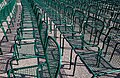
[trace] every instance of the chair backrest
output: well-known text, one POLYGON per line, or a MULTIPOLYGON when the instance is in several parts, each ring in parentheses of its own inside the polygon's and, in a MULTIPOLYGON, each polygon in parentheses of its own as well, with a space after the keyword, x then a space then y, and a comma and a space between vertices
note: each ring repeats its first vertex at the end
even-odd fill
POLYGON ((57 11, 61 14, 65 15, 65 7, 66 7, 65 3, 61 2, 60 4, 59 11, 57 11))
POLYGON ((116 13, 114 17, 113 26, 119 28, 120 26, 120 12, 118 13, 116 13))
MULTIPOLYGON (((43 44, 41 45, 45 46, 46 40, 47 42, 48 30, 48 24, 44 21, 42 21, 42 15, 43 14, 39 13, 38 18, 38 31, 41 43, 43 44)), ((43 47, 43 48, 44 48, 44 47, 43 47)))
POLYGON ((72 20, 73 18, 73 16, 74 10, 72 6, 68 5, 69 6, 66 6, 65 10, 66 16, 67 18, 72 20))
POLYGON ((81 6, 80 9, 82 11, 85 13, 87 12, 88 4, 86 2, 82 2, 80 6, 81 6))
POLYGON ((82 5, 81 1, 77 0, 75 0, 73 4, 73 5, 77 10, 77 8, 80 9, 82 5))
POLYGON ((57 78, 58 74, 60 70, 61 64, 61 54, 60 47, 56 41, 54 40, 56 39, 51 38, 53 37, 48 36, 47 45, 45 53, 46 57, 47 64, 48 68, 48 71, 50 75, 50 78, 57 78))
POLYGON ((105 58, 108 63, 111 64, 112 67, 115 68, 119 68, 120 70, 120 29, 119 28, 111 27, 108 32, 104 40, 102 50, 103 50, 103 54, 102 52, 104 58, 105 58))
POLYGON ((97 17, 98 11, 99 10, 98 6, 94 5, 90 5, 88 8, 88 10, 87 15, 90 16, 97 17))
POLYGON ((93 44, 98 45, 100 40, 100 37, 104 28, 104 24, 101 20, 94 17, 89 16, 84 24, 83 29, 84 36, 84 40, 88 42, 89 44, 93 44))
POLYGON ((73 19, 74 29, 73 30, 77 32, 81 33, 83 27, 84 19, 85 17, 83 12, 79 10, 75 10, 74 14, 73 15, 73 19))
POLYGON ((38 8, 37 4, 34 3, 33 7, 33 11, 36 16, 37 19, 38 14, 39 6, 38 8))

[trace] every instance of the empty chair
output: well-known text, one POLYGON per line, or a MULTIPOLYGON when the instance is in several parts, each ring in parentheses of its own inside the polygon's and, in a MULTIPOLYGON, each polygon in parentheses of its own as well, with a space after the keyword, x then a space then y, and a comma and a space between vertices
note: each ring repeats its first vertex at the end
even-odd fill
MULTIPOLYGON (((66 38, 69 36, 74 36, 75 34, 79 34, 78 35, 82 33, 84 21, 85 19, 85 15, 82 11, 78 10, 75 10, 74 14, 73 15, 73 26, 72 24, 71 29, 70 27, 68 31, 64 31, 64 33, 62 34, 64 38, 62 38, 68 40, 66 38)), ((60 36, 60 41, 61 39, 61 34, 60 36)), ((64 46, 64 42, 62 43, 63 45, 64 46)), ((66 28, 65 26, 64 29, 66 28)), ((64 49, 64 47, 62 48, 64 49)), ((68 37, 68 39, 69 39, 69 38, 68 37)), ((60 43, 61 45, 61 42, 60 43)))
MULTIPOLYGON (((21 78, 26 77, 43 78, 57 78, 60 71, 61 63, 61 53, 60 48, 58 44, 53 38, 49 36, 47 40, 46 47, 44 51, 45 55, 45 59, 42 63, 36 62, 36 59, 28 58, 30 59, 21 58, 21 59, 19 58, 18 60, 19 64, 23 62, 20 62, 21 61, 28 60, 32 60, 32 61, 26 62, 24 66, 21 66, 14 68, 14 62, 13 64, 14 59, 12 59, 11 63, 10 61, 11 67, 11 68, 8 72, 8 78, 14 77, 12 78, 19 78, 17 77, 21 78), (33 61, 34 61, 34 63, 32 62, 33 61)), ((38 57, 36 56, 36 58, 40 58, 38 57)))
MULTIPOLYGON (((84 49, 85 46, 97 46, 99 44, 100 38, 101 35, 104 28, 104 24, 101 20, 94 17, 89 16, 83 26, 83 28, 82 32, 78 34, 78 33, 72 35, 66 36, 65 37, 66 41, 68 42, 71 47, 70 63, 70 67, 71 66, 72 62, 72 55, 73 49, 74 51, 78 49, 79 50, 80 49, 84 49)), ((62 43, 63 51, 64 49, 64 44, 63 45, 62 43)), ((64 43, 64 39, 63 38, 63 43, 64 43)))
POLYGON ((76 49, 76 55, 77 53, 75 60, 75 62, 73 74, 75 73, 76 62, 78 58, 78 56, 80 60, 84 63, 86 67, 93 76, 90 78, 94 78, 108 74, 111 74, 116 72, 116 74, 120 72, 120 53, 119 55, 120 49, 119 51, 120 45, 120 39, 119 37, 120 29, 112 27, 113 28, 110 28, 105 38, 104 39, 103 45, 101 49, 98 46, 98 49, 94 49, 91 47, 92 48, 84 47, 87 48, 83 50, 79 50, 77 51, 76 49), (115 34, 116 33, 118 34, 115 34))
POLYGON ((43 63, 43 65, 40 65, 37 71, 37 77, 40 78, 57 78, 60 70, 61 64, 61 53, 60 48, 58 44, 53 38, 49 36, 48 38, 46 51, 44 52, 46 53, 45 56, 47 57, 46 60, 46 64, 43 63), (47 69, 49 70, 46 70, 47 69), (41 71, 42 70, 44 71, 41 71))

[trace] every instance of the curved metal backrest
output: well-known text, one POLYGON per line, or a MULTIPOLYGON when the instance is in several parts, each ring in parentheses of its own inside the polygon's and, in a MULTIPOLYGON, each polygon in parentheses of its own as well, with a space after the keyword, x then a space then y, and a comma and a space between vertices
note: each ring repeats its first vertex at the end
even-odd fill
POLYGON ((56 41, 54 40, 56 39, 51 38, 53 37, 48 36, 47 45, 45 53, 47 63, 48 69, 49 75, 50 73, 50 78, 57 78, 58 76, 59 70, 60 72, 61 62, 61 54, 60 47, 56 41))
POLYGON ((92 16, 97 17, 98 12, 99 10, 98 6, 94 5, 90 5, 88 8, 88 13, 87 14, 88 16, 92 16))
POLYGON ((80 9, 80 8, 82 4, 80 0, 75 0, 73 4, 75 5, 72 5, 76 8, 80 9))
POLYGON ((55 8, 55 10, 59 12, 60 6, 61 6, 60 3, 62 3, 58 0, 57 2, 57 0, 54 2, 55 8))
POLYGON ((51 0, 51 7, 55 9, 57 8, 57 6, 56 8, 57 4, 56 0, 51 0))
POLYGON ((84 37, 84 39, 91 44, 93 44, 98 45, 100 40, 100 37, 104 28, 104 24, 102 20, 101 22, 101 20, 94 17, 89 16, 84 24, 83 29, 85 39, 84 37))
POLYGON ((85 17, 83 12, 79 10, 75 10, 74 14, 73 15, 73 21, 74 27, 74 31, 81 33, 83 27, 84 19, 85 17))
POLYGON ((113 25, 114 27, 119 28, 120 28, 120 12, 118 13, 116 13, 114 18, 113 25))
POLYGON ((68 18, 72 20, 73 19, 73 15, 74 11, 73 7, 68 5, 67 7, 66 5, 65 11, 67 19, 68 18))
POLYGON ((74 25, 73 24, 73 16, 74 10, 72 6, 67 5, 65 8, 65 17, 64 15, 65 21, 64 19, 65 23, 65 27, 68 26, 74 25))
MULTIPOLYGON (((120 38, 120 29, 115 27, 111 27, 111 29, 110 27, 104 39, 102 49, 106 49, 106 46, 104 45, 108 45, 109 46, 110 41, 115 40, 118 42, 119 42, 120 38)), ((116 46, 114 44, 110 46, 116 46)), ((115 42, 114 42, 115 44, 117 43, 115 42)))
POLYGON ((84 2, 82 2, 80 6, 81 6, 80 9, 81 10, 86 13, 86 12, 88 8, 88 4, 84 2))
POLYGON ((48 24, 44 21, 42 21, 42 16, 40 12, 39 14, 39 18, 38 21, 39 19, 38 24, 39 22, 38 26, 38 30, 40 37, 41 42, 43 46, 44 49, 44 47, 47 39, 48 33, 48 24))
POLYGON ((66 7, 65 3, 62 2, 60 3, 61 7, 60 5, 59 10, 60 14, 66 15, 65 14, 65 7, 66 7))
POLYGON ((33 10, 37 18, 38 14, 37 15, 39 8, 37 5, 36 3, 33 8, 33 10))
POLYGON ((119 28, 111 27, 108 32, 104 40, 102 49, 103 53, 104 56, 103 56, 109 64, 112 64, 110 65, 114 68, 120 68, 120 29, 119 28))

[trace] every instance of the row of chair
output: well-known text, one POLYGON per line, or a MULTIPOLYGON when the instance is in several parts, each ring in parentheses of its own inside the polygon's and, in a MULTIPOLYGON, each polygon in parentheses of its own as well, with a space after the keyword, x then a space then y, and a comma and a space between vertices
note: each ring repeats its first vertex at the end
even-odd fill
MULTIPOLYGON (((8 42, 7 31, 8 29, 9 31, 10 29, 10 33, 11 31, 10 25, 14 26, 13 25, 13 23, 15 19, 16 9, 16 1, 15 0, 11 0, 11 1, 1 8, 0 13, 0 27, 4 35, 3 35, 2 39, 5 37, 8 42), (7 25, 7 29, 6 31, 5 24, 5 22, 7 25)), ((1 53, 2 55, 2 51, 1 49, 1 53)))
MULTIPOLYGON (((78 9, 73 12, 75 8, 71 8, 73 7, 66 4, 63 5, 68 5, 65 7, 61 4, 56 8, 54 4, 54 3, 56 4, 60 1, 53 1, 51 0, 50 2, 46 1, 45 2, 40 1, 38 2, 40 7, 44 10, 52 22, 54 22, 57 27, 60 31, 60 32, 63 36, 64 37, 62 46, 63 48, 62 50, 64 50, 64 38, 70 45, 71 47, 70 65, 71 67, 72 61, 72 51, 74 50, 77 55, 76 54, 74 69, 75 72, 75 69, 77 57, 79 57, 83 62, 88 69, 93 75, 92 77, 95 78, 95 77, 104 75, 116 72, 120 72, 119 68, 119 64, 120 60, 118 60, 116 59, 119 59, 119 33, 120 29, 119 28, 119 23, 116 21, 119 20, 119 11, 118 9, 118 13, 115 13, 114 22, 117 23, 118 23, 118 27, 109 25, 110 27, 107 28, 105 26, 104 20, 99 17, 99 16, 94 15, 94 11, 98 10, 99 9, 92 10, 91 7, 94 5, 90 5, 90 10, 89 8, 88 13, 86 13, 86 11, 82 11, 78 9), (94 51, 93 49, 90 49, 94 47, 99 48, 94 51), (103 43, 102 47, 98 46, 103 43), (100 38, 103 38, 102 43, 100 38), (118 61, 116 63, 115 60, 116 60, 118 61), (93 15, 92 13, 91 11, 93 11, 93 15), (61 9, 57 9, 60 8, 61 6, 61 9), (104 30, 105 30, 105 34, 104 31, 104 30), (63 20, 64 18, 64 22, 63 20), (104 39, 103 37, 104 35, 104 39), (85 17, 86 16, 88 17, 85 17), (118 34, 115 34, 116 33, 118 34)), ((112 16, 109 18, 113 18, 112 16)), ((109 21, 108 19, 105 21, 109 21)), ((95 5, 94 8, 96 8, 95 5)), ((105 15, 104 13, 103 15, 105 15)), ((109 15, 108 13, 107 15, 109 15)), ((36 1, 37 3, 37 0, 36 1)), ((103 8, 102 9, 103 11, 103 8)))
POLYGON ((48 24, 44 18, 44 16, 43 11, 42 11, 34 0, 21 0, 22 7, 21 18, 20 26, 17 30, 17 34, 15 38, 14 50, 13 57, 10 63, 11 67, 11 68, 8 72, 8 78, 12 77, 15 78, 19 77, 21 78, 25 77, 29 77, 46 78, 44 77, 53 78, 57 78, 60 70, 61 64, 61 53, 60 48, 58 44, 55 40, 55 39, 49 36, 48 35, 48 24), (32 58, 37 58, 34 60, 33 61, 38 61, 32 65, 31 62, 27 62, 27 66, 22 66, 15 68, 14 65, 14 61, 16 61, 18 65, 22 64, 19 62, 23 60, 30 59, 32 61, 32 58), (41 63, 41 59, 44 59, 45 61, 41 63), (29 47, 29 51, 28 49, 29 47), (23 50, 24 49, 26 50, 23 50))
POLYGON ((10 25, 8 20, 8 16, 12 22, 12 16, 14 16, 15 9, 14 11, 15 7, 15 4, 16 6, 15 1, 16 0, 13 0, 11 1, 4 6, 0 11, 0 20, 1 26, 0 26, 3 32, 5 37, 6 37, 7 41, 8 41, 8 40, 5 29, 4 30, 3 22, 6 22, 8 27, 8 30, 10 30, 10 25))
MULTIPOLYGON (((86 21, 86 20, 88 16, 92 16, 102 20, 104 23, 104 32, 102 32, 103 35, 107 33, 108 29, 111 27, 115 27, 119 28, 119 21, 118 23, 120 13, 119 12, 119 6, 117 7, 116 5, 116 8, 118 8, 117 11, 112 8, 114 7, 110 8, 107 6, 105 6, 101 5, 102 8, 98 8, 101 6, 99 5, 100 6, 93 4, 87 5, 84 3, 82 3, 81 3, 77 5, 82 5, 81 8, 77 9, 79 8, 76 9, 73 5, 67 4, 64 3, 66 2, 55 1, 51 1, 50 3, 49 1, 49 6, 51 6, 52 10, 48 10, 47 5, 46 7, 47 9, 45 10, 49 13, 47 14, 51 17, 51 21, 52 19, 56 25, 61 25, 63 24, 64 26, 65 22, 69 25, 70 24, 70 25, 74 23, 74 21, 71 20, 74 20, 79 19, 77 18, 74 19, 75 16, 79 14, 80 15, 82 14, 81 18, 82 17, 83 17, 85 21, 86 21), (67 16, 67 19, 72 19, 70 20, 65 21, 67 20, 65 19, 67 16), (86 5, 84 6, 83 4, 84 4, 86 5), (57 10, 57 12, 54 11, 57 10), (56 5, 53 4, 58 4, 56 5), (65 17, 64 19, 64 15, 65 17), (86 7, 88 8, 85 8, 86 7), (59 13, 61 14, 58 14, 59 13)), ((82 28, 83 30, 82 25, 80 25, 79 29, 78 27, 79 31, 80 32, 81 32, 82 28)), ((61 29, 60 32, 63 32, 63 29, 61 29)), ((81 23, 80 21, 76 23, 81 23)), ((66 27, 62 27, 65 28, 66 30, 66 27)), ((47 2, 46 5, 48 4, 47 2)), ((67 26, 69 27, 71 26, 67 26)))

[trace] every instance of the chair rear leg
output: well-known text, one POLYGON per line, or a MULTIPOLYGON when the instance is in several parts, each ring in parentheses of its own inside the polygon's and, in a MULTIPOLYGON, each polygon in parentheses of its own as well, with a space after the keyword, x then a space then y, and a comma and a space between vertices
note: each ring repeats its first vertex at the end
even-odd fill
POLYGON ((73 76, 74 76, 76 67, 76 64, 78 55, 76 55, 75 60, 73 72, 73 76))

